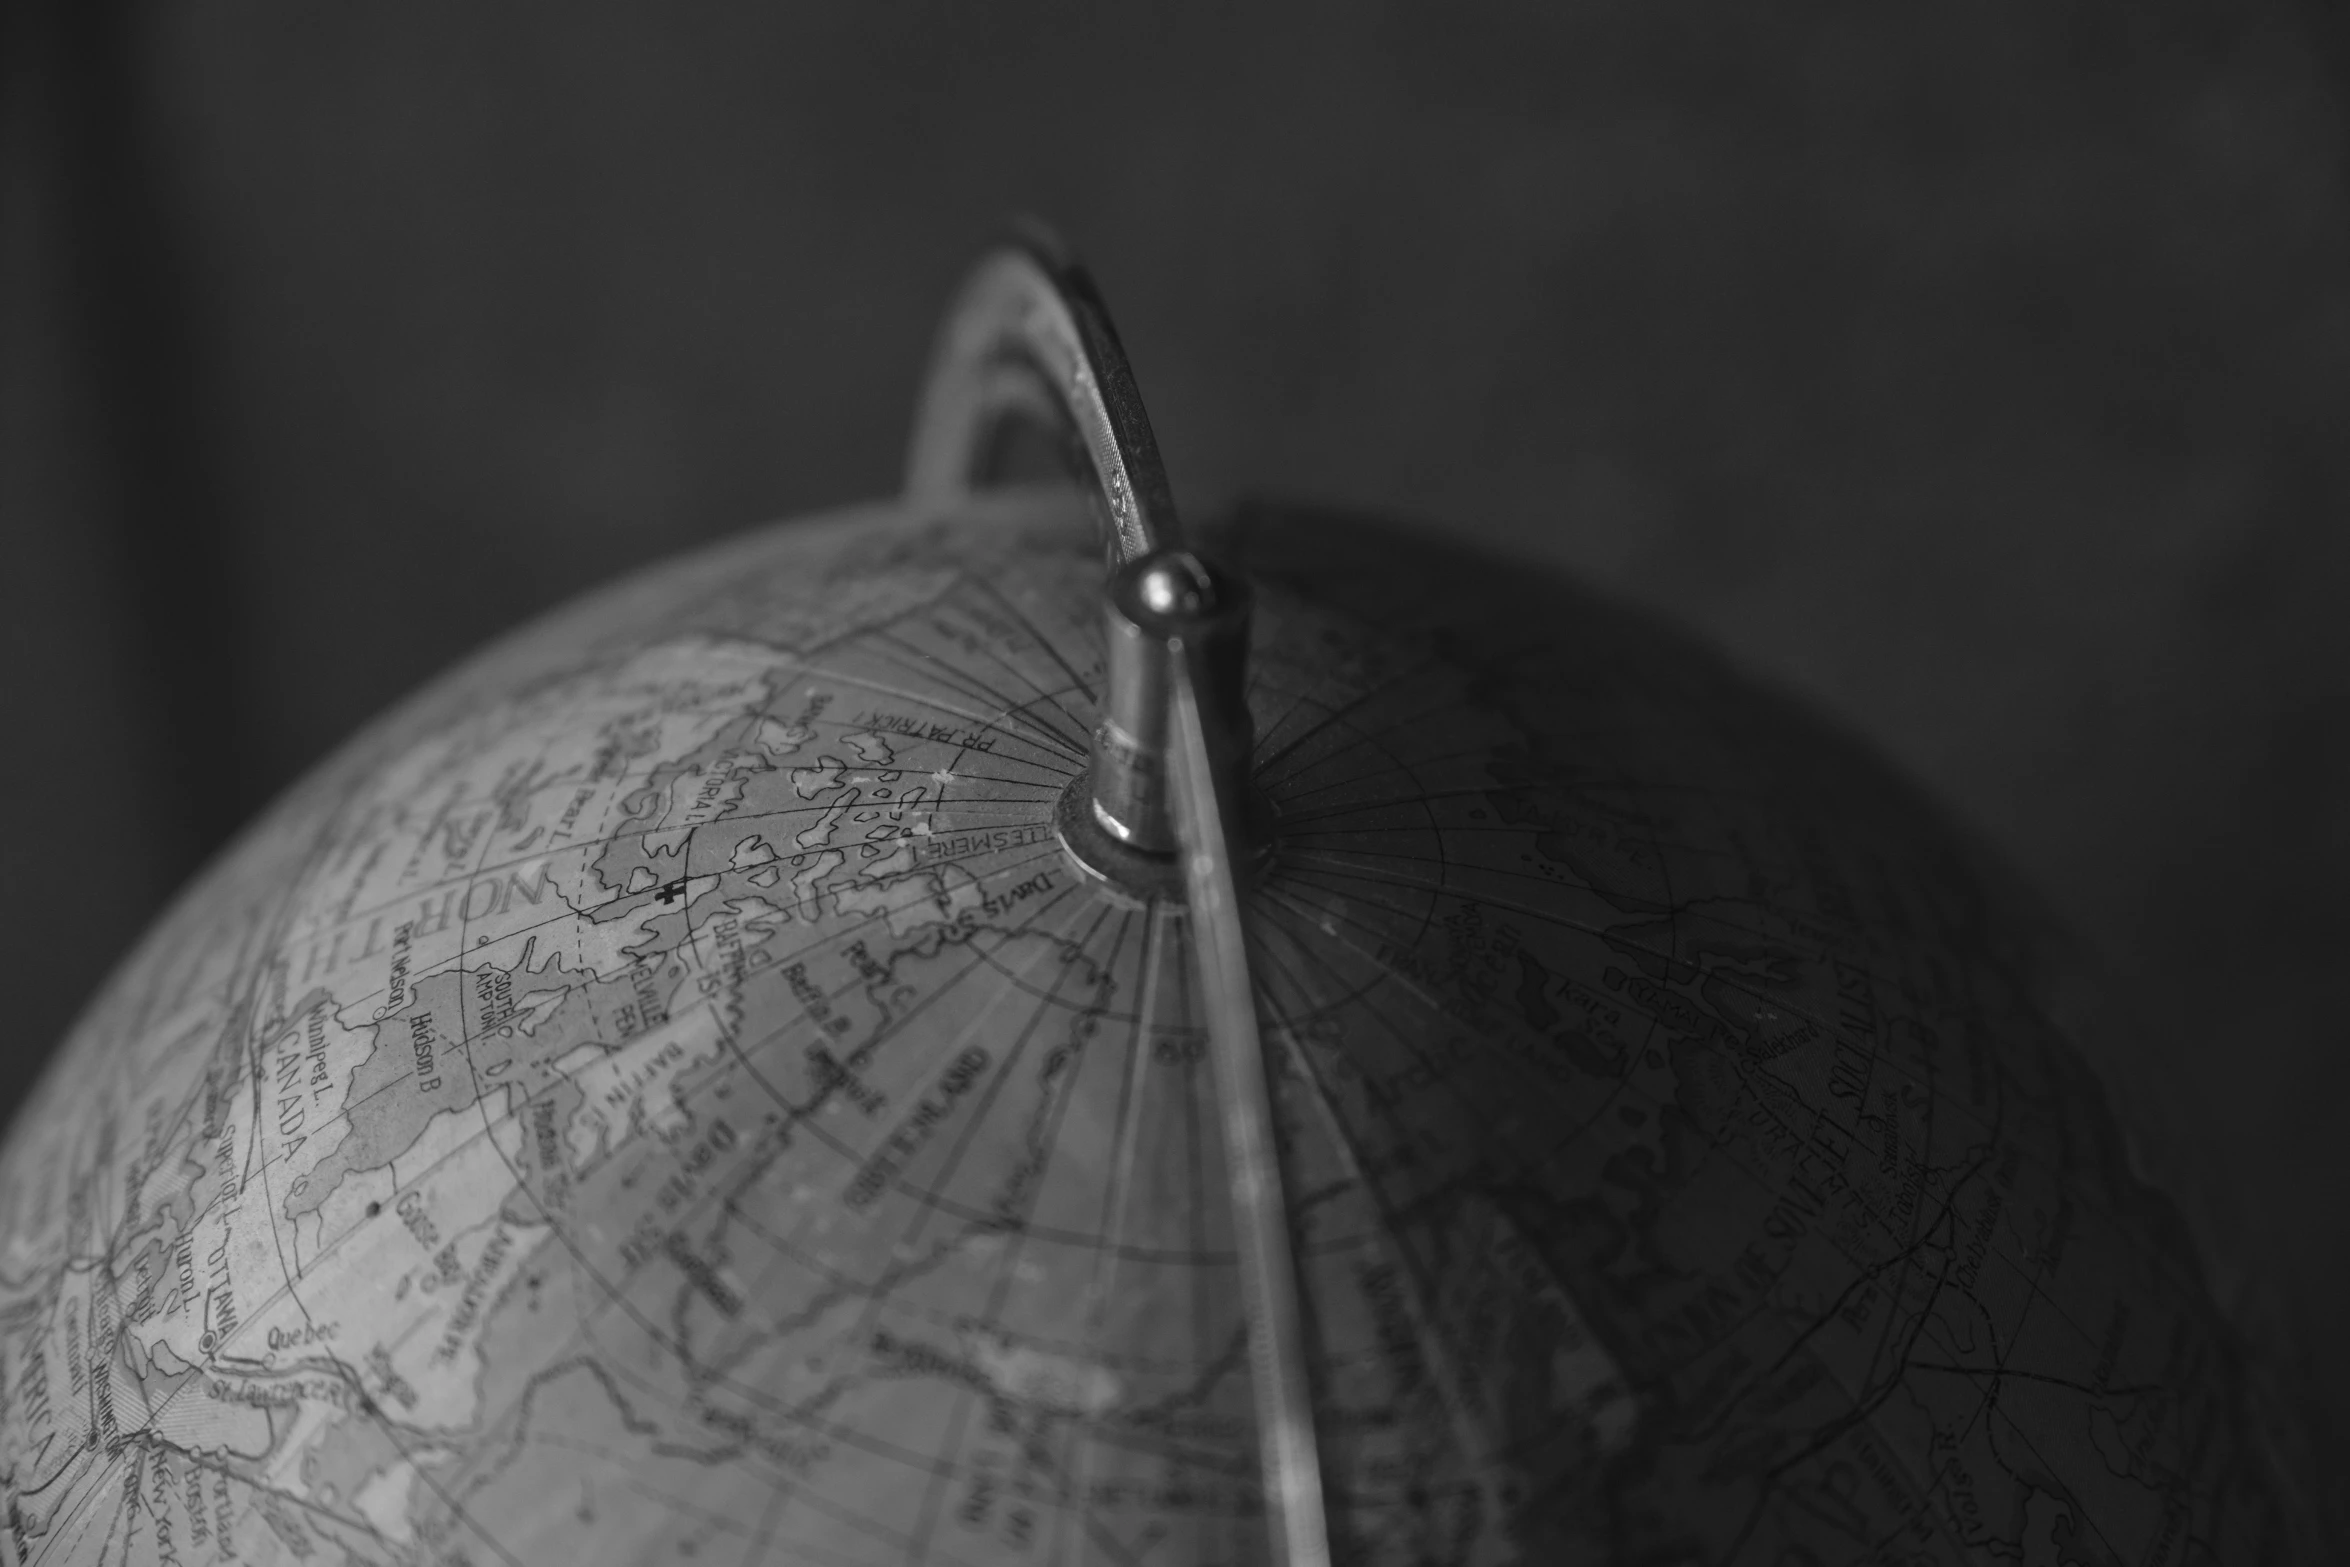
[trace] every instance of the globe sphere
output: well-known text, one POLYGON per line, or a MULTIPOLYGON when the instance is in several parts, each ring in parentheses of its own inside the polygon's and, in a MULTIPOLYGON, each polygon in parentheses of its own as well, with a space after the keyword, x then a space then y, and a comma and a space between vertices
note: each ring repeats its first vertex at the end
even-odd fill
MULTIPOLYGON (((1084 772, 1103 674, 1100 536, 1081 504, 1038 488, 937 509, 895 504, 779 526, 623 582, 495 645, 362 734, 281 800, 189 890, 104 989, 0 1149, 0 1558, 12 1562, 1248 1563, 1271 1554, 1224 1148, 1184 902, 1089 876, 1057 834, 1055 811, 1084 772)), ((2046 1005, 2047 960, 1964 841, 1870 757, 1668 629, 1548 576, 1347 518, 1263 510, 1224 536, 1221 557, 1254 587, 1249 780, 1267 826, 1245 894, 1333 1557, 1352 1562, 2180 1562, 2315 1559, 2258 1393, 2171 1209, 2138 1180, 2097 1084, 2046 1005)))

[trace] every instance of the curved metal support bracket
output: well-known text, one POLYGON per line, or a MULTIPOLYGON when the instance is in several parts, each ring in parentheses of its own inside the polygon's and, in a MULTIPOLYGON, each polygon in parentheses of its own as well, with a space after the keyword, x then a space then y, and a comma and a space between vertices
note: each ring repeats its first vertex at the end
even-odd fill
POLYGON ((1016 420, 1041 421, 1083 447, 1103 503, 1109 561, 1105 686, 1087 773, 1074 780, 1057 813, 1064 844, 1080 867, 1147 901, 1182 887, 1215 1069, 1250 1350, 1264 1492, 1276 1567, 1328 1567, 1331 1553, 1296 1266, 1244 908, 1250 723, 1245 698, 1248 590, 1184 552, 1167 478, 1127 359, 1092 283, 1050 235, 1035 229, 984 257, 946 320, 917 415, 906 484, 911 505, 943 511, 994 474, 1005 428, 1016 420))
POLYGON ((1171 761, 1188 911, 1198 958, 1249 1333, 1251 1376, 1273 1560, 1280 1567, 1331 1567, 1329 1522, 1308 1366, 1294 1232, 1284 1191, 1268 1055, 1260 1026, 1244 909, 1245 865, 1234 853, 1244 809, 1240 784, 1246 761, 1231 754, 1234 738, 1216 723, 1201 701, 1219 680, 1211 644, 1179 635, 1170 643, 1182 670, 1172 686, 1171 761))
POLYGON ((1088 461, 1103 506, 1113 566, 1180 543, 1181 534, 1166 473, 1125 352, 1092 281, 1055 237, 1040 226, 1024 225, 976 265, 940 331, 916 417, 906 476, 906 498, 918 507, 944 507, 994 477, 1005 430, 1015 420, 1041 424, 1074 439, 1088 461))

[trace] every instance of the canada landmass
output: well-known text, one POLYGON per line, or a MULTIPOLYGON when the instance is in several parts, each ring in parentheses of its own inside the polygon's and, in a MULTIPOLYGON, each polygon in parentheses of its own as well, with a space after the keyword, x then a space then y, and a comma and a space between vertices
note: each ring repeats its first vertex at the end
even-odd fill
POLYGON ((388 1166, 415 1145, 434 1116, 473 1106, 485 1092, 508 1084, 520 1086, 532 1104, 563 1089, 568 1077, 557 1065, 585 1045, 616 1049, 667 1020, 687 970, 675 957, 649 956, 618 977, 602 978, 565 969, 559 952, 534 968, 528 950, 512 970, 488 966, 429 975, 413 984, 408 1005, 374 1023, 374 1049, 353 1072, 342 1139, 290 1190, 284 1205, 289 1218, 299 1218, 321 1208, 347 1176, 388 1166))

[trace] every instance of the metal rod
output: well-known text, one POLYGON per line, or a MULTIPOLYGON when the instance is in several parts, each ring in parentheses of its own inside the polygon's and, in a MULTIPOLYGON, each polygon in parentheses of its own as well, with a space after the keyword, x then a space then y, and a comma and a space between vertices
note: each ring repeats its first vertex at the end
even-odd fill
POLYGON ((1206 648, 1195 642, 1177 644, 1171 730, 1175 812, 1221 1115, 1246 1314, 1263 1483, 1272 1524, 1274 1559, 1281 1567, 1326 1567, 1330 1559, 1327 1518, 1290 1227, 1241 898, 1237 845, 1246 757, 1229 754, 1226 728, 1203 711, 1202 694, 1215 688, 1206 648))
POLYGON ((907 469, 905 495, 916 508, 944 510, 988 478, 1004 425, 1011 420, 1037 421, 1074 438, 1095 478, 1113 566, 1180 543, 1172 492, 1128 358, 1091 279, 1048 229, 1026 223, 975 267, 940 331, 916 416, 907 469))
POLYGON ((1179 861, 1217 1089, 1248 1332, 1261 1461, 1275 1567, 1329 1567, 1329 1537, 1293 1246, 1241 897, 1251 728, 1244 693, 1249 594, 1183 550, 1170 488, 1126 354, 1089 279, 1048 232, 1032 227, 981 261, 943 327, 916 419, 905 490, 911 506, 945 513, 989 476, 1009 421, 1040 421, 1072 439, 1096 480, 1113 578, 1107 595, 1108 683, 1088 774, 1065 795, 1057 826, 1078 863, 1129 894, 1163 898, 1179 861))

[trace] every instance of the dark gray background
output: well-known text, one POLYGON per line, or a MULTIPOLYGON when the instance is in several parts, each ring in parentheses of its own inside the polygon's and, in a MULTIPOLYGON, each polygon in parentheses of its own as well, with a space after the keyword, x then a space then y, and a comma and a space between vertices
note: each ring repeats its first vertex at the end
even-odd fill
POLYGON ((1195 511, 1256 486, 1410 513, 1565 565, 1670 611, 1872 738, 2007 853, 2113 960, 2142 1023, 2126 1089, 2208 1184, 2253 1276, 2280 1281, 2332 1405, 2350 1408, 2350 1358, 2332 1330, 2350 1285, 2343 982, 2350 864, 2350 266, 2339 13, 2262 1, 1830 7, 1692 3, 1173 8, 1086 5, 448 8, 229 4, 151 12, 93 0, 36 0, 9 9, 0 169, 0 734, 0 1106, 161 900, 242 819, 364 717, 490 633, 609 574, 752 522, 888 490, 933 317, 975 245, 1012 208, 1048 214, 1082 246, 1119 313, 1183 500, 1195 511))

